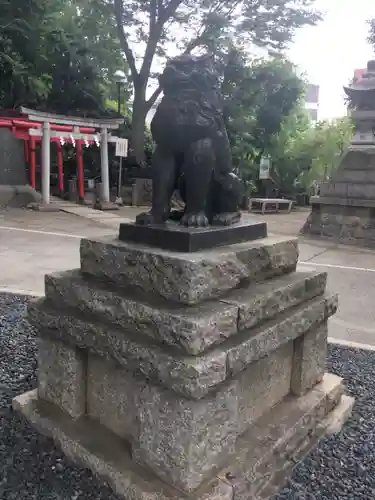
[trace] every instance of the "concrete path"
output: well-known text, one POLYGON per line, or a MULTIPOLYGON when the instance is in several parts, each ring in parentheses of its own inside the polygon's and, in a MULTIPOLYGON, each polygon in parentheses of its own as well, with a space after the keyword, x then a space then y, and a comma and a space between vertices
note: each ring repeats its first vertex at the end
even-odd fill
POLYGON ((62 212, 66 213, 90 220, 103 225, 114 228, 116 231, 118 226, 122 222, 128 222, 133 219, 122 216, 121 212, 117 210, 109 211, 102 211, 94 209, 89 206, 80 205, 67 201, 59 201, 58 204, 62 212))
POLYGON ((88 236, 115 234, 117 228, 113 229, 89 220, 60 212, 55 213, 35 212, 17 209, 0 212, 0 289, 4 290, 13 289, 35 294, 43 294, 44 274, 55 271, 72 268, 79 266, 79 246, 80 238, 88 236))
MULTIPOLYGON (((81 237, 116 234, 119 222, 134 219, 135 215, 144 209, 127 207, 117 211, 114 217, 93 214, 83 217, 78 213, 48 213, 27 211, 19 209, 0 211, 0 290, 4 290, 43 295, 45 274, 51 272, 79 267, 79 243, 81 237)), ((347 342, 353 342, 375 346, 375 309, 373 305, 375 294, 375 252, 340 246, 320 241, 300 239, 300 268, 314 268, 327 271, 329 288, 340 293, 340 307, 338 312, 330 321, 329 336, 347 342)), ((307 216, 306 210, 289 214, 272 214, 262 217, 267 221, 270 233, 296 235, 307 216)))

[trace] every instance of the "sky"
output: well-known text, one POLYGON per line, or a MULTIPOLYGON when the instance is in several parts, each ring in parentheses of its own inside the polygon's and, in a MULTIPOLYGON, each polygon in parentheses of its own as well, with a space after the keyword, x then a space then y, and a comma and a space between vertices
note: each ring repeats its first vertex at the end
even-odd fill
POLYGON ((289 50, 289 57, 306 75, 311 83, 320 85, 319 119, 334 118, 345 115, 344 94, 342 87, 350 81, 353 76, 354 69, 365 68, 369 59, 375 58, 375 52, 366 41, 368 30, 366 21, 375 16, 375 0, 317 0, 315 6, 324 13, 324 20, 314 27, 301 28, 296 35, 294 41, 289 50))
MULTIPOLYGON (((315 7, 323 13, 323 19, 317 26, 301 28, 297 31, 294 40, 286 54, 311 83, 320 85, 319 119, 330 119, 346 115, 347 111, 344 100, 343 86, 348 84, 352 78, 355 69, 365 68, 369 59, 375 58, 375 50, 367 43, 368 29, 366 21, 375 17, 375 0, 315 0, 315 7)), ((155 81, 147 93, 151 94, 155 86, 155 81)), ((266 55, 266 51, 260 50, 258 55, 266 55)), ((173 43, 169 52, 173 55, 173 43)), ((155 68, 160 69, 157 63, 155 68)), ((175 46, 176 56, 178 51, 175 46)))

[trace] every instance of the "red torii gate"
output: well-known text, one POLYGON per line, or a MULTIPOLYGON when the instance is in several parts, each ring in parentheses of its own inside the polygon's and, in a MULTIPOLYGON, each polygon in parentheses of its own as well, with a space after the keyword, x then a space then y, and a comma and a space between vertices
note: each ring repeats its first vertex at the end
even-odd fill
POLYGON ((49 145, 47 150, 47 144, 56 143, 57 147, 58 181, 60 193, 64 191, 62 143, 75 143, 77 159, 77 175, 79 198, 84 199, 84 173, 82 144, 101 143, 101 168, 104 181, 103 196, 107 202, 109 198, 108 169, 108 154, 107 143, 116 141, 116 137, 108 136, 108 129, 117 129, 123 122, 123 118, 107 119, 96 119, 72 117, 36 111, 21 106, 21 111, 7 110, 0 111, 0 127, 9 129, 18 138, 24 141, 25 159, 30 166, 30 185, 35 189, 36 185, 36 167, 35 148, 37 140, 42 142, 42 159, 41 163, 42 179, 42 195, 44 205, 50 202, 49 196, 50 168, 49 145))
MULTIPOLYGON (((30 128, 39 129, 43 126, 40 122, 34 122, 30 120, 21 113, 17 113, 17 118, 15 112, 3 111, 6 116, 0 116, 0 128, 8 128, 19 139, 24 140, 24 146, 25 160, 30 166, 29 183, 35 190, 36 186, 36 165, 35 150, 36 142, 41 140, 41 136, 30 136, 29 132, 30 128)), ((77 167, 78 177, 78 189, 80 198, 84 198, 84 181, 83 164, 82 141, 76 141, 77 167)), ((62 145, 59 137, 51 137, 51 142, 55 143, 57 147, 58 183, 60 193, 64 192, 63 160, 62 151, 62 145)), ((73 132, 74 126, 51 124, 51 130, 58 132, 73 132)), ((79 132, 83 134, 90 134, 95 133, 95 129, 91 127, 80 127, 79 132)), ((95 141, 91 139, 87 139, 87 143, 91 144, 95 141)), ((64 141, 69 143, 69 140, 64 141)))

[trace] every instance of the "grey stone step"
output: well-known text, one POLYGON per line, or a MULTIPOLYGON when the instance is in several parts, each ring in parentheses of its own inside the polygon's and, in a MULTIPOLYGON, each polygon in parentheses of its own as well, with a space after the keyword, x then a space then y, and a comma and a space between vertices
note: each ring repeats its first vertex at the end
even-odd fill
POLYGON ((344 156, 343 156, 338 169, 338 172, 346 169, 360 171, 369 171, 374 169, 374 164, 375 156, 369 154, 364 150, 359 149, 355 150, 350 150, 350 148, 344 156))
POLYGON ((349 415, 354 404, 354 399, 350 398, 341 405, 344 389, 343 380, 335 375, 327 373, 320 384, 302 398, 287 398, 250 428, 236 443, 236 458, 229 463, 227 467, 216 476, 233 487, 233 497, 237 500, 268 500, 278 493, 285 481, 285 477, 291 474, 296 465, 313 449, 335 420, 343 413, 349 415))
POLYGON ((46 404, 40 406, 36 389, 15 398, 13 402, 13 408, 22 413, 27 420, 41 432, 49 436, 62 448, 63 452, 76 462, 84 465, 107 481, 121 499, 146 500, 180 500, 185 497, 194 500, 264 500, 269 498, 280 489, 295 466, 316 444, 330 426, 333 420, 337 420, 343 412, 349 414, 354 400, 346 398, 342 406, 342 379, 333 375, 327 374, 319 385, 305 396, 298 398, 288 398, 274 407, 271 411, 237 441, 233 455, 226 467, 217 473, 215 478, 205 483, 196 491, 188 497, 159 479, 149 468, 140 468, 132 459, 130 451, 118 437, 97 422, 85 418, 72 421, 66 413, 46 404))
POLYGON ((320 196, 335 196, 353 198, 367 199, 371 199, 371 200, 375 198, 375 183, 365 182, 360 183, 347 181, 343 182, 331 182, 326 184, 322 184, 320 194, 320 196))
POLYGON ((124 291, 84 277, 79 270, 72 270, 46 276, 46 297, 51 307, 58 309, 65 307, 77 310, 77 314, 83 313, 97 321, 149 338, 158 343, 167 344, 194 355, 198 354, 215 344, 220 343, 244 330, 251 328, 285 310, 324 293, 326 282, 326 272, 305 272, 299 271, 264 283, 260 283, 231 292, 219 301, 210 301, 194 306, 177 305, 148 295, 124 291))
POLYGON ((338 206, 355 207, 366 207, 371 208, 375 207, 375 199, 354 198, 333 196, 329 196, 325 195, 326 196, 312 196, 310 199, 310 203, 313 205, 329 205, 333 206, 338 205, 338 206))
POLYGON ((298 258, 298 238, 271 236, 264 239, 187 254, 164 251, 155 248, 121 242, 112 238, 103 238, 95 240, 82 239, 80 248, 81 270, 86 274, 117 285, 121 287, 137 287, 145 292, 160 296, 175 302, 187 304, 196 304, 208 299, 219 297, 247 281, 260 281, 295 271, 298 258))
POLYGON ((332 182, 336 183, 337 182, 343 182, 356 183, 360 184, 365 183, 375 184, 375 171, 373 167, 369 170, 361 170, 351 169, 347 169, 340 169, 333 173, 332 178, 332 182))
POLYGON ((54 338, 112 359, 125 368, 146 378, 156 384, 160 384, 188 398, 200 399, 223 382, 230 379, 243 370, 251 363, 272 352, 282 345, 303 335, 311 329, 324 323, 337 310, 337 295, 329 296, 324 295, 292 308, 263 323, 258 327, 246 330, 228 339, 218 346, 199 356, 182 356, 170 348, 166 348, 146 341, 139 335, 94 322, 92 318, 87 319, 76 310, 63 310, 50 308, 46 299, 31 302, 28 309, 30 322, 39 329, 39 336, 54 338))

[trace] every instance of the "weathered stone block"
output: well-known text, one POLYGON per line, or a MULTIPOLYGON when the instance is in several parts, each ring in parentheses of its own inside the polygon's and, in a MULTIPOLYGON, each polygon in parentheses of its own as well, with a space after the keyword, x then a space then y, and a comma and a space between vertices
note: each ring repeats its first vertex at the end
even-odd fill
POLYGON ((34 302, 29 305, 29 321, 39 329, 43 331, 43 335, 62 340, 71 345, 86 349, 97 354, 114 360, 125 368, 150 380, 160 383, 185 396, 200 399, 214 387, 226 379, 226 353, 215 349, 199 357, 189 357, 178 355, 175 351, 167 350, 153 344, 147 343, 136 337, 128 335, 123 332, 98 323, 91 323, 81 319, 70 311, 64 311, 63 315, 58 311, 46 308, 43 299, 34 302))
POLYGON ((224 464, 233 453, 238 432, 238 402, 235 383, 227 385, 225 390, 217 392, 214 396, 197 401, 178 398, 171 392, 167 390, 160 390, 152 386, 146 386, 142 394, 139 419, 140 423, 140 432, 139 443, 135 443, 132 449, 132 456, 142 464, 146 464, 160 477, 176 487, 187 492, 192 491, 199 486, 204 479, 209 478, 214 470, 224 464))
POLYGON ((338 179, 342 182, 351 183, 366 183, 375 184, 375 172, 373 168, 369 170, 342 169, 341 169, 339 173, 335 172, 332 176, 332 180, 338 179))
POLYGON ((263 321, 273 318, 278 314, 290 308, 324 293, 328 274, 319 272, 305 272, 297 271, 297 272, 246 288, 234 291, 222 300, 238 307, 238 327, 239 331, 254 327, 263 321))
POLYGON ((99 422, 117 435, 130 441, 137 441, 139 437, 139 423, 138 419, 140 394, 146 382, 142 383, 131 374, 113 362, 108 361, 101 357, 89 353, 88 359, 87 380, 87 415, 91 418, 99 422))
POLYGON ((325 321, 337 309, 337 296, 322 296, 283 313, 275 319, 265 322, 257 328, 247 330, 206 353, 196 357, 179 355, 172 350, 144 342, 140 339, 122 331, 97 323, 92 323, 80 318, 67 309, 61 315, 61 311, 50 309, 43 299, 32 302, 29 306, 29 319, 46 336, 63 340, 77 347, 85 349, 114 360, 129 370, 142 375, 147 379, 160 383, 180 394, 193 399, 200 399, 222 382, 243 370, 251 363, 259 359, 325 321))
POLYGON ((235 379, 238 402, 238 431, 240 435, 247 430, 251 424, 255 422, 271 408, 283 399, 290 391, 290 385, 292 369, 294 342, 289 342, 268 355, 249 365, 250 366, 237 375, 235 379))
POLYGON ((53 403, 66 412, 73 418, 79 418, 85 414, 86 402, 86 360, 83 352, 74 347, 71 347, 57 340, 52 339, 40 338, 39 341, 38 364, 38 393, 40 398, 53 403))
POLYGON ((81 262, 81 269, 84 273, 126 288, 133 287, 161 296, 172 301, 187 304, 195 304, 211 298, 216 298, 233 289, 246 281, 255 281, 282 275, 295 270, 298 257, 297 240, 283 237, 269 237, 265 239, 188 254, 179 254, 122 242, 108 238, 93 240, 82 239, 80 248, 81 262))
POLYGON ((232 461, 227 467, 218 474, 219 478, 233 487, 233 499, 238 500, 267 500, 279 491, 285 480, 285 475, 290 474, 298 462, 317 442, 323 435, 328 424, 326 420, 328 399, 334 400, 334 407, 340 403, 343 388, 342 379, 334 375, 326 374, 320 385, 301 398, 287 398, 256 423, 236 442, 236 461, 232 461))
POLYGON ((293 353, 292 341, 268 356, 252 364, 237 378, 220 386, 219 390, 198 401, 182 398, 169 390, 140 381, 131 374, 114 363, 95 356, 90 356, 88 367, 88 415, 121 437, 125 437, 132 442, 133 455, 152 469, 162 478, 182 489, 190 491, 196 487, 218 467, 227 461, 237 437, 247 430, 249 426, 287 395, 290 391, 290 383, 293 353))
POLYGON ((304 394, 316 384, 321 381, 325 372, 327 352, 328 325, 325 323, 316 328, 311 330, 294 341, 294 354, 291 386, 292 392, 298 396, 304 394))
POLYGON ((97 323, 91 323, 80 318, 66 309, 63 314, 59 311, 46 307, 45 300, 34 301, 29 306, 29 319, 39 329, 43 331, 43 335, 63 340, 77 347, 86 349, 116 361, 127 369, 142 375, 147 379, 160 383, 180 394, 193 399, 200 399, 222 382, 243 370, 251 363, 261 358, 323 322, 337 309, 337 296, 322 296, 283 313, 274 320, 268 321, 256 328, 245 331, 204 354, 195 357, 178 355, 172 350, 147 343, 122 331, 97 323))
POLYGON ((108 289, 104 285, 83 277, 79 270, 57 273, 46 276, 46 296, 50 304, 56 308, 64 306, 78 310, 93 319, 119 327, 132 334, 148 337, 162 344, 167 344, 194 355, 201 353, 211 346, 223 342, 240 331, 254 326, 287 309, 319 295, 323 294, 326 282, 326 273, 308 272, 296 272, 268 282, 256 284, 232 292, 220 301, 209 301, 196 306, 172 305, 164 300, 140 294, 129 295, 114 288, 108 289))
POLYGON ((348 184, 340 182, 337 182, 333 183, 324 183, 321 187, 321 192, 320 190, 321 195, 344 197, 348 196, 348 184))
POLYGON ((374 199, 375 195, 375 184, 359 183, 351 183, 347 185, 348 197, 357 198, 367 198, 374 199))
POLYGON ((289 393, 292 355, 292 345, 290 344, 255 363, 242 373, 240 377, 227 384, 213 396, 198 401, 176 400, 169 391, 160 392, 151 387, 143 395, 140 418, 141 436, 138 449, 133 450, 135 456, 154 470, 161 477, 184 491, 192 491, 216 470, 226 463, 234 452, 237 437, 248 429, 249 425, 275 405, 289 393))
POLYGON ((281 345, 299 337, 311 329, 320 325, 337 310, 338 301, 336 295, 314 299, 290 312, 288 311, 279 315, 275 320, 272 320, 257 328, 248 331, 252 333, 246 337, 242 337, 235 345, 228 345, 227 350, 227 366, 229 374, 233 375, 238 373, 251 363, 271 352, 281 345))
POLYGON ((195 306, 176 306, 165 301, 148 296, 127 295, 115 289, 106 289, 101 283, 94 283, 83 278, 78 270, 64 272, 46 276, 46 298, 56 307, 64 305, 73 308, 87 314, 96 319, 124 329, 132 334, 147 337, 160 343, 170 345, 192 354, 198 354, 213 344, 218 343, 237 333, 237 324, 238 308, 234 305, 217 302, 208 302, 195 306))

